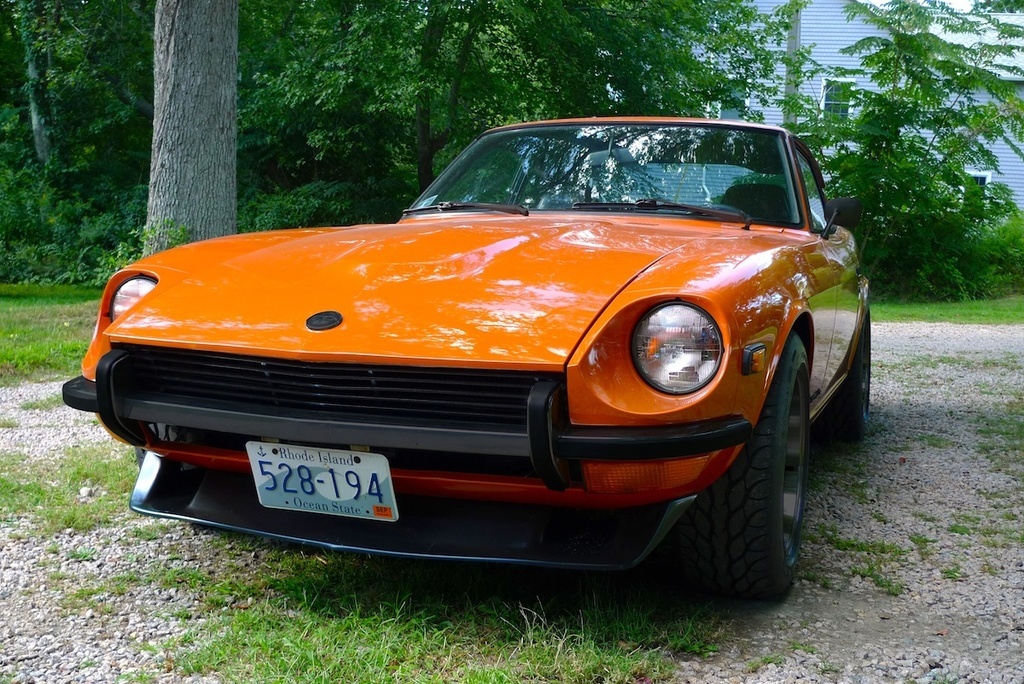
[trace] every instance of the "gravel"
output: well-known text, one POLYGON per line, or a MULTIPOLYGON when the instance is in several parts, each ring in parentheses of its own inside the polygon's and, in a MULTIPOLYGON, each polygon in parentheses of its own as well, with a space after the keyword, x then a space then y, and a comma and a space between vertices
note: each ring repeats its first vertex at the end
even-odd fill
MULTIPOLYGON (((1024 684, 1024 456, 1018 451, 1006 460, 983 429, 985 421, 1005 415, 1009 402, 1024 402, 1024 325, 875 324, 871 428, 862 446, 816 447, 799 580, 784 602, 719 601, 714 604, 730 623, 719 653, 703 659, 679 659, 676 682, 985 682, 1024 684)), ((217 682, 216 677, 185 676, 174 669, 174 643, 189 634, 200 634, 210 610, 186 584, 137 580, 178 568, 210 570, 223 564, 225 541, 216 534, 188 525, 145 518, 124 512, 116 524, 84 533, 69 530, 44 537, 32 516, 0 517, 0 682, 217 682)), ((0 388, 0 458, 15 459, 42 472, 72 446, 92 445, 100 453, 123 454, 91 417, 67 408, 27 409, 24 404, 58 395, 60 382, 0 388)), ((79 497, 83 502, 97 495, 90 482, 82 482, 79 497)))

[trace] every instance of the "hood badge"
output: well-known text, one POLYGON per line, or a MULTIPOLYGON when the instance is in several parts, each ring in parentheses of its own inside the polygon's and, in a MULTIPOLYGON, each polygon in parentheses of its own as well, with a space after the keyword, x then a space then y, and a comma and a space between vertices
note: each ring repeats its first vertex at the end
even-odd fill
POLYGON ((336 311, 329 310, 316 313, 306 319, 306 327, 312 331, 324 331, 332 329, 340 325, 343 320, 342 314, 336 311))

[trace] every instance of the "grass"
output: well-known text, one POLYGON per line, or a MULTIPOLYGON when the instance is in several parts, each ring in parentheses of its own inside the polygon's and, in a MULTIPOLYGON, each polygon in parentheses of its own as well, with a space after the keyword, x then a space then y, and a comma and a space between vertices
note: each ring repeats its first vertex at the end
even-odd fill
POLYGON ((95 323, 99 290, 72 286, 0 285, 0 385, 12 385, 27 381, 71 377, 76 375, 95 323))
POLYGON ((127 448, 109 445, 70 448, 64 457, 54 462, 34 462, 31 466, 18 454, 0 454, 0 521, 9 516, 30 515, 36 521, 40 535, 48 535, 67 529, 85 531, 108 524, 115 516, 124 510, 126 498, 132 487, 136 473, 134 455, 127 448), (91 487, 94 491, 92 496, 82 501, 79 495, 81 487, 91 487))
POLYGON ((855 563, 850 570, 852 575, 871 580, 875 585, 887 593, 894 596, 902 594, 905 590, 903 583, 891 577, 887 570, 889 566, 900 561, 908 552, 899 545, 881 541, 869 541, 842 537, 835 526, 820 525, 816 530, 807 531, 808 538, 822 541, 838 551, 851 555, 855 563))
POLYGON ((96 606, 108 595, 129 593, 133 585, 186 589, 201 600, 190 610, 169 604, 167 618, 185 621, 197 620, 197 630, 164 646, 180 674, 214 674, 224 682, 273 681, 315 682, 330 681, 504 682, 536 681, 633 683, 641 680, 666 681, 676 669, 671 654, 712 652, 723 628, 710 609, 679 590, 673 577, 643 569, 614 574, 569 572, 477 564, 427 562, 324 553, 297 547, 269 545, 247 537, 225 534, 211 537, 222 563, 197 567, 191 560, 179 559, 109 578, 94 586, 78 586, 68 605, 96 606))
POLYGON ((970 324, 1024 324, 1024 294, 1001 299, 960 302, 917 303, 906 303, 874 301, 871 305, 872 320, 879 322, 952 322, 970 324))
POLYGON ((770 654, 747 663, 746 669, 748 673, 755 673, 762 668, 768 665, 783 665, 786 659, 781 655, 777 654, 770 654))
POLYGON ((24 410, 30 410, 47 411, 59 407, 63 405, 63 400, 61 394, 56 394, 36 400, 27 401, 21 404, 20 408, 24 410))
POLYGON ((978 446, 979 450, 987 456, 997 470, 1014 477, 1024 485, 1024 394, 1009 401, 1003 411, 988 413, 978 418, 978 434, 983 438, 978 446))
MULTIPOLYGON (((135 586, 181 587, 201 600, 188 610, 169 604, 167 618, 199 622, 193 636, 168 645, 177 672, 214 674, 223 681, 414 681, 517 682, 521 681, 606 682, 665 681, 675 669, 671 654, 713 652, 723 626, 709 608, 681 590, 667 569, 644 569, 609 575, 493 566, 404 561, 347 554, 319 554, 301 548, 270 545, 250 537, 219 535, 209 538, 222 562, 197 567, 190 557, 175 556, 172 540, 165 560, 99 581, 70 575, 64 606, 66 610, 105 610, 110 596, 123 596, 135 586)), ((135 471, 134 456, 124 448, 93 447, 70 449, 62 459, 32 463, 16 454, 0 454, 0 517, 27 516, 33 521, 31 534, 46 537, 66 529, 87 530, 121 522, 135 471), (83 485, 95 492, 85 501, 78 496, 83 485)), ((99 556, 97 549, 84 545, 61 549, 53 545, 50 552, 67 560, 89 563, 99 556)), ((146 540, 166 530, 167 523, 156 523, 136 536, 146 540)))
POLYGON ((935 552, 931 545, 937 542, 937 540, 920 534, 910 534, 909 539, 914 545, 917 550, 920 557, 923 560, 930 558, 935 552))

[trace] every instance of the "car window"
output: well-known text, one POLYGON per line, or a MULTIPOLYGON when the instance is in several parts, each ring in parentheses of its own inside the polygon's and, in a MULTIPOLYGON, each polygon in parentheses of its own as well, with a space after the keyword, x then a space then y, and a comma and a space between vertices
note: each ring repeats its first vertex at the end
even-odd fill
POLYGON ((634 203, 643 199, 740 209, 756 220, 786 223, 799 222, 793 182, 786 159, 783 137, 778 132, 736 127, 683 124, 661 125, 573 125, 564 124, 500 130, 482 136, 459 157, 411 208, 418 208, 444 202, 512 203, 533 210, 569 210, 579 203, 634 203))
POLYGON ((826 223, 824 204, 824 194, 822 188, 819 186, 811 165, 802 152, 797 155, 801 174, 808 199, 812 229, 818 232, 824 230, 826 223))

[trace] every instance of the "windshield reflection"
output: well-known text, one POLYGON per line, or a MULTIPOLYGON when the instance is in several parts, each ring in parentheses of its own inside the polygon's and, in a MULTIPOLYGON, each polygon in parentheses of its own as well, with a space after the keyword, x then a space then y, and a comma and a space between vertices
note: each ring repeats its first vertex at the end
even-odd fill
POLYGON ((669 125, 635 124, 598 125, 562 124, 530 126, 485 134, 466 150, 412 206, 412 210, 449 202, 517 205, 533 211, 569 211, 578 203, 623 203, 622 210, 635 210, 637 201, 649 199, 700 206, 738 209, 761 222, 792 224, 799 222, 793 182, 780 134, 770 130, 709 125, 679 124, 669 125))

